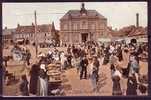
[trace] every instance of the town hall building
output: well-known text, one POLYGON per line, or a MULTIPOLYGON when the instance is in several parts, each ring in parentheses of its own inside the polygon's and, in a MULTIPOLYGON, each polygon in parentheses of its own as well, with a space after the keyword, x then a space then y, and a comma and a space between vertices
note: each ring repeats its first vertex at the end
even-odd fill
POLYGON ((106 18, 95 10, 87 10, 84 3, 83 2, 80 10, 69 10, 60 20, 60 27, 61 43, 64 44, 76 44, 89 41, 96 41, 98 39, 107 35, 107 18, 106 18))

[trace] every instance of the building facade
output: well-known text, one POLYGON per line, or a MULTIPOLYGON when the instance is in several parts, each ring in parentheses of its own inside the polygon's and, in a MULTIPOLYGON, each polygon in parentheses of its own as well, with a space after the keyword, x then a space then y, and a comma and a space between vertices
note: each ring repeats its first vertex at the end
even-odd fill
POLYGON ((13 39, 13 35, 12 35, 14 31, 15 33, 15 29, 7 29, 7 28, 6 26, 4 30, 3 28, 2 39, 2 43, 5 44, 10 44, 13 39))
POLYGON ((37 43, 42 43, 47 42, 45 43, 50 43, 53 37, 53 34, 55 34, 55 29, 54 24, 49 24, 37 25, 36 29, 35 26, 32 22, 32 25, 26 26, 22 26, 18 24, 18 25, 15 32, 14 31, 13 37, 13 41, 15 42, 25 40, 27 40, 31 43, 35 43, 33 42, 37 41, 37 43))
POLYGON ((85 9, 85 7, 84 3, 82 3, 81 10, 69 10, 60 20, 60 25, 61 43, 64 44, 75 44, 84 42, 89 41, 94 41, 103 36, 108 35, 106 34, 107 26, 107 19, 95 10, 89 10, 85 9))
POLYGON ((138 27, 134 33, 128 35, 128 38, 132 39, 136 39, 138 43, 139 41, 140 43, 143 42, 148 42, 148 36, 147 31, 147 27, 143 28, 144 27, 138 27))

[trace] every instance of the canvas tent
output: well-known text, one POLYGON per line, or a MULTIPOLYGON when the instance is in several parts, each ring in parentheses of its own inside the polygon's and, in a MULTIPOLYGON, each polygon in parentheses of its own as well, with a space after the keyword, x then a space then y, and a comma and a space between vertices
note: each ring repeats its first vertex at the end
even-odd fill
POLYGON ((99 38, 98 41, 104 43, 112 42, 111 41, 111 39, 109 38, 99 38))

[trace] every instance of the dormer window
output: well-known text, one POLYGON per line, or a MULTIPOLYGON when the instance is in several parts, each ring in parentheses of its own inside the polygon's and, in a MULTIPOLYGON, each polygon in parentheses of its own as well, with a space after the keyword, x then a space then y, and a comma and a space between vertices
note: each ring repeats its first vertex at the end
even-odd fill
POLYGON ((82 16, 86 16, 86 13, 82 13, 82 16))

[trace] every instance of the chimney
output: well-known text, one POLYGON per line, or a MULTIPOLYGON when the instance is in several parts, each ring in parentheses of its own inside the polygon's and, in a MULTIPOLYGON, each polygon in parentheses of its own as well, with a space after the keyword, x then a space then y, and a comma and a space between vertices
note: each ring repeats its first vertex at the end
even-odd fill
POLYGON ((32 21, 32 26, 34 26, 34 23, 32 21))
POLYGON ((20 24, 18 24, 17 27, 20 27, 20 24))
POLYGON ((54 22, 52 22, 52 27, 51 31, 55 32, 56 30, 55 29, 54 22))
POLYGON ((138 29, 139 25, 139 13, 136 13, 136 26, 138 29))

